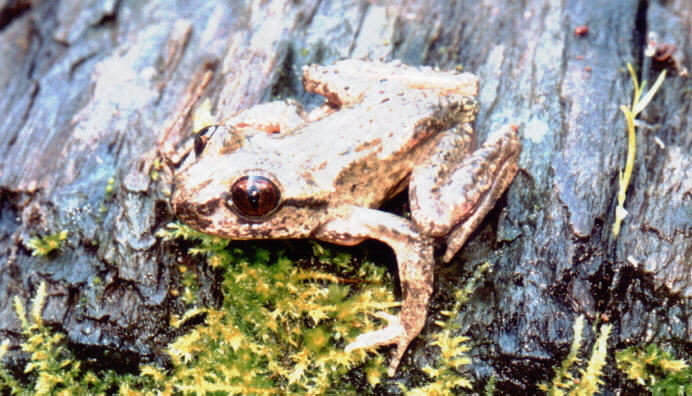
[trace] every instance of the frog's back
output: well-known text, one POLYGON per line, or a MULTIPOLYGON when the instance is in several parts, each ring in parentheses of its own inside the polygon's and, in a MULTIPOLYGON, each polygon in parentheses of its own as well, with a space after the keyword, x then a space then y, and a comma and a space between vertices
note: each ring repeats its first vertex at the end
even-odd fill
POLYGON ((418 156, 439 132, 448 129, 458 122, 458 118, 452 113, 456 110, 450 100, 420 90, 403 96, 395 96, 384 99, 379 98, 377 102, 366 100, 353 107, 345 108, 318 121, 307 124, 294 133, 281 139, 281 143, 288 152, 281 155, 292 157, 281 162, 294 172, 301 173, 317 186, 323 195, 330 195, 330 202, 341 201, 359 206, 376 207, 402 189, 418 156))

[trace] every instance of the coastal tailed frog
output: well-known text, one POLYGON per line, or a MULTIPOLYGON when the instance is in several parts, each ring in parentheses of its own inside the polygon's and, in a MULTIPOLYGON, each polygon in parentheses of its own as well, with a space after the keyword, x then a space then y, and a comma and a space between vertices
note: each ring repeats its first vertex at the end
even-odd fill
POLYGON ((325 105, 307 114, 293 101, 272 102, 258 105, 197 133, 194 144, 194 156, 177 172, 173 204, 175 212, 182 221, 203 232, 229 239, 294 238, 313 238, 341 245, 355 245, 368 238, 379 240, 391 246, 397 258, 403 301, 399 316, 380 314, 390 323, 383 329, 359 335, 346 350, 389 344, 397 345, 388 372, 393 375, 408 345, 420 332, 424 324, 433 287, 434 241, 443 240, 447 246, 443 260, 449 261, 494 205, 516 175, 521 147, 515 126, 505 126, 490 134, 485 143, 476 151, 473 124, 477 111, 478 78, 470 73, 441 72, 426 68, 414 68, 396 62, 384 63, 345 59, 330 66, 311 65, 303 70, 305 89, 326 97, 325 105), (408 186, 411 213, 410 220, 378 209, 383 203, 408 186))

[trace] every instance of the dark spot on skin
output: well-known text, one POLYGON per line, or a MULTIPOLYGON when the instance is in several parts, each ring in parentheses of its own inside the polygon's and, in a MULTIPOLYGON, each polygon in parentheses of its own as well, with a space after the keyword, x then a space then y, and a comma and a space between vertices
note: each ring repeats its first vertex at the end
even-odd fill
POLYGON ((305 208, 318 209, 326 207, 329 201, 323 199, 311 198, 305 198, 301 199, 295 198, 288 198, 283 201, 283 205, 290 206, 298 208, 305 208))
POLYGON ((262 238, 272 238, 273 236, 273 230, 270 230, 269 229, 265 230, 257 231, 255 235, 254 233, 253 236, 259 239, 262 238))
MULTIPOLYGON (((207 187, 207 186, 213 182, 213 179, 207 179, 209 180, 204 180, 204 181, 195 186, 193 190, 190 191, 192 192, 187 194, 191 195, 196 195, 197 192, 202 190, 207 187)), ((179 176, 176 180, 175 185, 176 191, 178 190, 178 186, 183 186, 185 185, 184 181, 186 180, 186 175, 182 175, 184 176, 179 176)), ((183 190, 185 190, 184 187, 183 190)))
POLYGON ((220 204, 220 199, 216 198, 217 199, 212 199, 202 204, 196 206, 196 212, 201 215, 206 216, 213 214, 220 204))

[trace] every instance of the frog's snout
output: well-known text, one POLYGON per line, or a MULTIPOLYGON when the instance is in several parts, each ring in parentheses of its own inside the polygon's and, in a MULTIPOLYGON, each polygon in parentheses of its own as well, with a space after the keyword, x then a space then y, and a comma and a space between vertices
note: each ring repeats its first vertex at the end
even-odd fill
POLYGON ((176 188, 172 196, 172 200, 171 201, 174 214, 182 221, 190 225, 195 225, 194 228, 203 227, 210 225, 212 221, 206 220, 212 213, 218 204, 218 200, 214 200, 203 203, 199 202, 193 198, 188 190, 176 188))

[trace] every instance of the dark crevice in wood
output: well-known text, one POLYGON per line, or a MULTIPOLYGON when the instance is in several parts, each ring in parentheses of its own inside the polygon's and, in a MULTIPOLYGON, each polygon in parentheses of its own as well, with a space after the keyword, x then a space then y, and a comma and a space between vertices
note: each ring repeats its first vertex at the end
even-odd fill
POLYGON ((93 24, 93 27, 110 28, 117 22, 117 17, 123 0, 114 0, 113 8, 112 12, 104 12, 100 20, 93 24))
POLYGON ((647 80, 646 76, 642 77, 642 70, 645 62, 644 55, 644 51, 646 47, 648 39, 648 26, 647 19, 649 4, 649 0, 639 0, 637 11, 635 15, 633 35, 632 39, 633 43, 632 47, 634 52, 633 56, 638 66, 637 70, 639 81, 647 80))
POLYGON ((0 32, 14 20, 31 9, 32 5, 32 0, 8 0, 0 10, 0 32))

